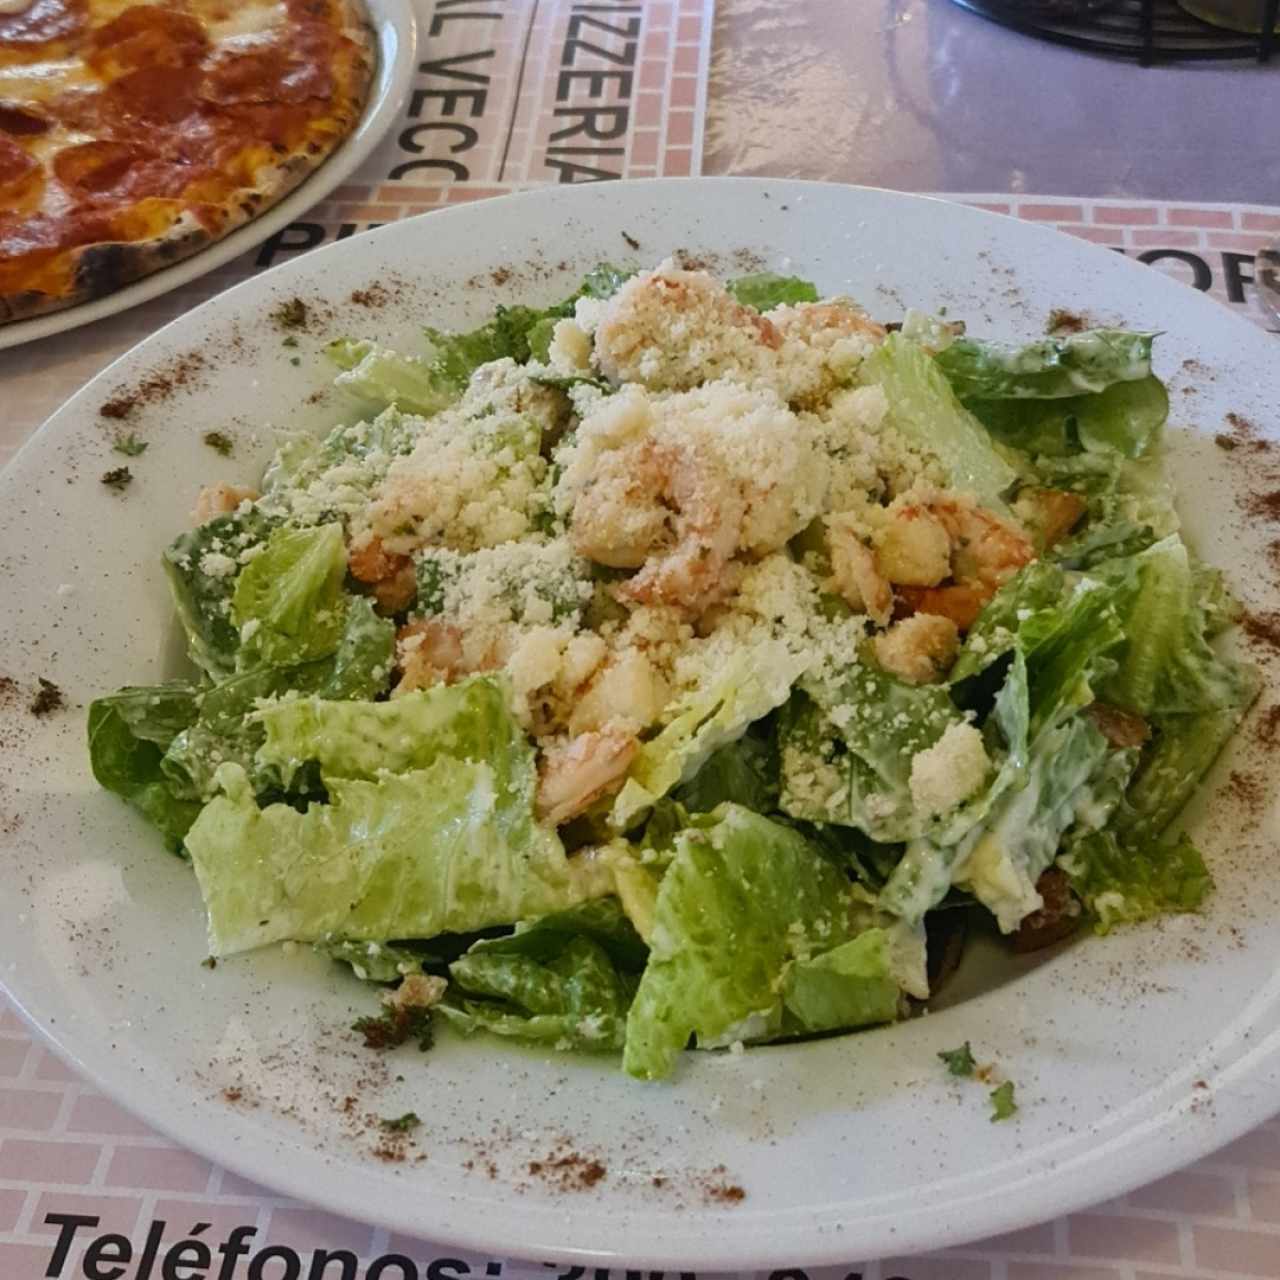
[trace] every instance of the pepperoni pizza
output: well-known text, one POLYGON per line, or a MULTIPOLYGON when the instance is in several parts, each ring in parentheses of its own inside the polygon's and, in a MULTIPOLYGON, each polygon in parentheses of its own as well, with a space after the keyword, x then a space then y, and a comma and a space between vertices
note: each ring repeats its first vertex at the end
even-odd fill
POLYGON ((326 159, 357 125, 372 79, 375 46, 358 0, 172 0, 165 4, 123 4, 116 0, 0 0, 0 324, 97 298, 205 247, 269 208, 326 159))

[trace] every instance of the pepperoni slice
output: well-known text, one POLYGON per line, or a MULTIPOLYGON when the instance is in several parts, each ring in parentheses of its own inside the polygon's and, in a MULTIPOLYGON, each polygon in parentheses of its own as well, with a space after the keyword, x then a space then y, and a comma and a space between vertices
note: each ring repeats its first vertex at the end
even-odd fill
POLYGON ((218 56, 209 66, 203 95, 207 101, 220 105, 249 105, 304 102, 308 99, 329 97, 333 90, 332 76, 324 59, 307 55, 305 48, 299 56, 275 45, 218 56))
POLYGON ((117 74, 121 72, 156 66, 189 66, 199 62, 209 47, 209 39, 199 20, 177 10, 159 6, 139 5, 126 9, 105 25, 91 32, 87 42, 86 61, 100 72, 117 74))
POLYGON ((199 77, 190 68, 155 66, 140 68, 125 74, 111 84, 104 95, 110 108, 126 120, 155 125, 176 123, 191 113, 196 104, 199 91, 199 77))
POLYGON ((98 140, 63 149, 53 159, 53 169, 58 179, 68 190, 98 205, 120 200, 134 200, 152 196, 170 198, 181 197, 190 185, 208 177, 207 171, 184 164, 173 158, 156 157, 141 146, 124 141, 98 140))
POLYGON ((53 161, 54 173, 63 185, 80 193, 95 195, 112 190, 120 186, 132 168, 143 163, 145 156, 140 149, 125 142, 98 140, 70 147, 58 152, 53 161))
POLYGON ((87 0, 31 0, 27 7, 15 13, 0 14, 0 46, 21 47, 39 46, 74 35, 87 23, 87 0))
POLYGON ((0 133, 0 190, 15 186, 30 174, 37 166, 36 161, 20 146, 6 135, 0 133))
POLYGON ((48 131, 51 126, 51 121, 31 105, 0 100, 0 133, 18 137, 29 136, 36 136, 48 131))

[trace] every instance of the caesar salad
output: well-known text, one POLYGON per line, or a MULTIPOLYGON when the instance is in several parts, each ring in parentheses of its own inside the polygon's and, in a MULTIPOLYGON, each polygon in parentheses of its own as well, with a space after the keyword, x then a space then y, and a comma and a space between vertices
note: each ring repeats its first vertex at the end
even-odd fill
POLYGON ((327 348, 350 413, 325 438, 286 437, 258 484, 207 486, 163 561, 196 674, 99 698, 89 710, 89 750, 97 781, 133 804, 192 867, 207 910, 212 958, 274 944, 311 943, 382 989, 384 1013, 362 1020, 369 1043, 430 1042, 431 1024, 616 1055, 637 1078, 668 1077, 686 1048, 729 1048, 891 1022, 922 1006, 939 976, 929 943, 977 915, 1020 949, 1201 906, 1213 881, 1177 816, 1256 696, 1256 675, 1212 646, 1238 612, 1224 581, 1183 542, 1158 453, 1170 400, 1152 368, 1153 333, 1076 326, 1013 344, 972 337, 959 322, 913 311, 891 325, 801 279, 762 274, 722 282, 695 265, 670 260, 646 272, 597 267, 572 296, 546 309, 506 305, 474 332, 427 331, 413 354, 358 336, 327 348))

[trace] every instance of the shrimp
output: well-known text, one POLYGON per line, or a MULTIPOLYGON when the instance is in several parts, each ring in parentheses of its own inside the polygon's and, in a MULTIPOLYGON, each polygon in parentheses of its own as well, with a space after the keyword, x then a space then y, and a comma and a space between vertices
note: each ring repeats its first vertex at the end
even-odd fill
POLYGON ((594 335, 595 358, 604 374, 615 382, 639 382, 653 390, 680 390, 695 387, 707 380, 709 367, 716 376, 747 374, 768 363, 782 342, 772 322, 752 308, 740 303, 706 272, 685 270, 668 260, 651 273, 630 279, 606 305, 594 335))
POLYGON ((798 336, 811 343, 835 340, 842 337, 864 337, 878 344, 886 338, 886 329, 871 319, 863 310, 851 302, 830 301, 782 307, 767 314, 766 318, 783 338, 798 336))
POLYGON ((876 622, 883 625, 889 621, 893 608, 893 593, 889 582, 878 568, 875 554, 861 541, 849 516, 831 516, 826 519, 827 540, 831 558, 833 584, 851 608, 865 612, 876 622))
POLYGON ((1066 537, 1078 523, 1087 510, 1087 503, 1081 495, 1074 492, 1050 489, 1024 489, 1019 494, 1014 508, 1026 524, 1037 536, 1042 547, 1048 550, 1066 537))
POLYGON ((890 515, 893 521, 917 520, 921 509, 944 530, 950 542, 949 584, 938 578, 933 583, 909 582, 899 584, 899 598, 908 613, 928 613, 948 618, 962 630, 968 630, 999 587, 1036 556, 1034 546, 1025 533, 1014 524, 964 498, 941 493, 922 503, 907 503, 890 515))
POLYGON ((255 501, 260 495, 257 491, 251 488, 218 483, 202 487, 198 495, 192 517, 197 525, 203 524, 221 515, 229 514, 237 510, 242 503, 255 501))
POLYGON ((639 747, 639 741, 633 734, 615 730, 581 733, 566 744, 546 750, 542 757, 536 804, 539 816, 551 826, 558 826, 586 810, 592 803, 620 786, 639 747))
POLYGON ((959 648, 959 632, 956 624, 949 617, 918 613, 897 622, 875 638, 873 645, 876 658, 885 669, 910 684, 931 683, 943 677, 953 664, 959 648))
POLYGON ((483 634, 474 629, 469 633, 437 617, 406 623, 397 634, 397 651, 401 677, 391 696, 398 696, 415 690, 454 682, 468 675, 498 669, 503 663, 504 657, 497 637, 483 634))
POLYGON ((728 567, 738 547, 747 507, 739 489, 712 458, 689 443, 662 442, 650 437, 602 455, 588 484, 574 506, 570 537, 576 551, 585 557, 620 568, 636 567, 640 571, 617 588, 618 597, 636 604, 671 604, 699 613, 731 589, 733 577, 728 567))
POLYGON ((356 580, 372 586, 374 597, 381 612, 391 614, 405 610, 413 603, 417 589, 415 571, 410 557, 386 551, 380 538, 376 534, 359 544, 351 543, 348 556, 348 569, 356 580))
POLYGON ((992 593, 1036 556, 1032 542, 1022 530, 1012 523, 966 499, 943 497, 930 502, 928 509, 947 531, 952 542, 952 576, 959 582, 981 583, 991 587, 992 593))

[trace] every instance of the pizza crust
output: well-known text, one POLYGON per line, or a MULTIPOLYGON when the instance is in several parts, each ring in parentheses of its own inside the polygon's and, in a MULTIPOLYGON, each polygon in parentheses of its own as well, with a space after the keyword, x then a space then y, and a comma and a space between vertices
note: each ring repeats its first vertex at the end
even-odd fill
POLYGON ((355 47, 353 84, 348 92, 353 112, 326 144, 314 143, 259 171, 257 187, 241 189, 232 201, 221 227, 213 233, 186 211, 163 235, 140 241, 98 242, 72 250, 74 284, 68 293, 57 296, 35 291, 0 296, 0 326, 70 308, 101 298, 194 255, 253 221, 285 198, 331 157, 352 135, 365 111, 377 62, 377 46, 373 27, 359 0, 335 0, 340 14, 339 30, 355 47))

